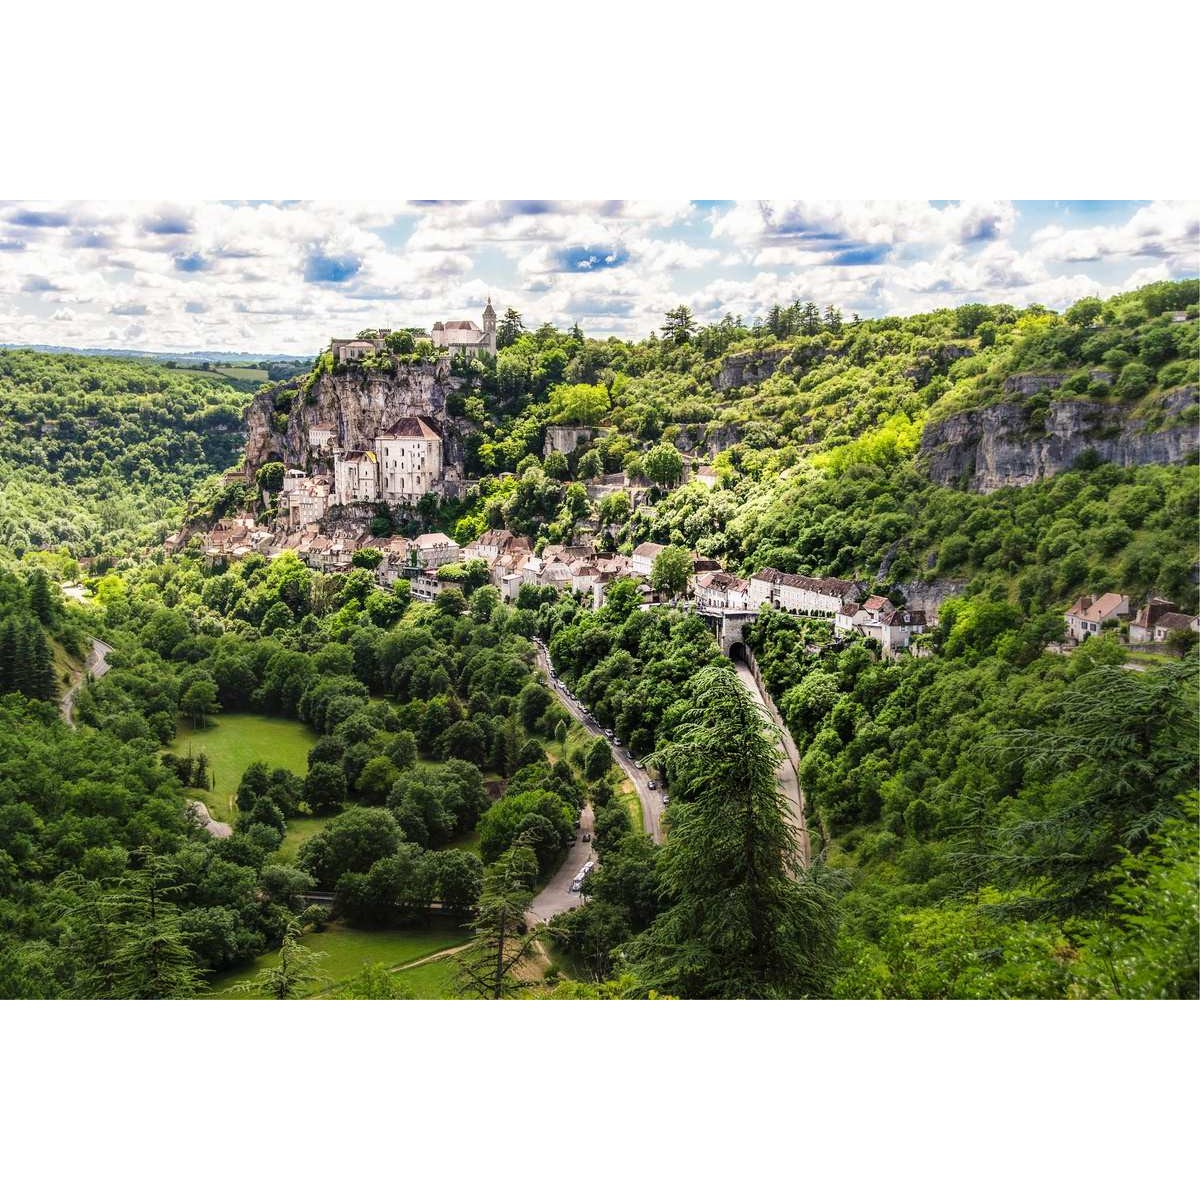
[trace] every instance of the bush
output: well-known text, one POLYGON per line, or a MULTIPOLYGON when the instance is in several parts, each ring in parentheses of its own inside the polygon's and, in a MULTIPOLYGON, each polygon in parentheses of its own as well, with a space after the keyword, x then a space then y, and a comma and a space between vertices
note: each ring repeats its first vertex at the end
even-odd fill
POLYGON ((1132 400, 1139 398, 1145 394, 1154 385, 1154 377, 1149 368, 1139 363, 1128 363, 1122 369, 1115 388, 1116 394, 1123 399, 1132 400))

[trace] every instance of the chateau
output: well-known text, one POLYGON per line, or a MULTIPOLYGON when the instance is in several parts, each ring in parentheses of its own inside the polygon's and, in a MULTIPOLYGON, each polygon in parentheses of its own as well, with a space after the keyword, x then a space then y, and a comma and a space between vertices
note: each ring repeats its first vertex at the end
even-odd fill
MULTIPOLYGON (((473 357, 481 353, 497 354, 497 317, 489 297, 482 315, 482 329, 471 320, 435 321, 429 336, 434 346, 451 354, 461 353, 473 357)), ((332 339, 330 349, 336 363, 354 362, 371 355, 384 353, 386 349, 386 338, 393 331, 381 328, 370 338, 332 339)))

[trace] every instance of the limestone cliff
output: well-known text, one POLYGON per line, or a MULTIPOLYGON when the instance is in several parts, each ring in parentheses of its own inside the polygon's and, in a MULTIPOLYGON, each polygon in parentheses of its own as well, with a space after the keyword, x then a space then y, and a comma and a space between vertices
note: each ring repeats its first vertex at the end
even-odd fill
POLYGON ((306 468, 311 465, 309 431, 315 424, 332 427, 336 443, 349 450, 368 449, 375 437, 403 416, 430 415, 443 424, 446 431, 445 464, 462 466, 462 440, 458 422, 447 418, 447 399, 462 386, 462 381, 451 374, 447 359, 432 363, 398 364, 392 371, 373 371, 350 366, 309 380, 289 381, 258 394, 247 410, 246 463, 252 472, 268 461, 281 460, 289 467, 306 468))
MULTIPOLYGON (((934 481, 943 485, 963 481, 969 489, 983 494, 1008 486, 1023 486, 1054 475, 1071 467, 1081 455, 1091 451, 1102 460, 1124 466, 1183 463, 1196 455, 1200 445, 1194 414, 1183 415, 1200 400, 1200 389, 1194 383, 1172 389, 1149 403, 1139 402, 1136 416, 1130 406, 1080 398, 1052 402, 1042 416, 1017 400, 1006 400, 991 406, 959 413, 925 425, 920 452, 934 481)), ((1057 383, 1057 377, 1017 377, 1019 386, 1005 388, 1009 394, 1022 397, 1057 383)))
POLYGON ((749 384, 760 382, 771 375, 781 360, 791 352, 788 347, 774 347, 767 349, 757 349, 731 354, 725 358, 713 381, 715 391, 722 392, 749 384))

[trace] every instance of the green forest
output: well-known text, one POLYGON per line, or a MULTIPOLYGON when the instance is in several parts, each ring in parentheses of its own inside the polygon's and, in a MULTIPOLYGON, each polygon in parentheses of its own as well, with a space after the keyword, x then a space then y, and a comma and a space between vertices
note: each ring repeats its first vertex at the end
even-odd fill
MULTIPOLYGON (((405 580, 381 587, 368 560, 322 575, 291 553, 227 563, 161 544, 184 520, 253 502, 253 490, 219 481, 242 457, 246 388, 212 373, 128 360, 0 350, 0 997, 163 998, 214 994, 227 985, 261 996, 647 998, 1195 998, 1197 994, 1197 636, 1185 630, 1151 656, 1123 645, 1119 623, 1063 654, 1065 608, 1082 593, 1161 597, 1196 614, 1200 468, 1193 459, 1121 467, 1089 453, 1042 481, 980 492, 968 478, 934 482, 928 457, 945 420, 1015 402, 1031 438, 1055 405, 1100 404, 1107 428, 1169 431, 1197 424, 1197 282, 1185 280, 1051 311, 975 304, 913 316, 864 319, 812 301, 779 304, 753 325, 734 315, 706 326, 681 307, 638 344, 502 318, 497 356, 457 360, 449 414, 462 424, 471 498, 423 506, 419 521, 465 543, 489 529, 627 554, 645 540, 696 552, 745 577, 762 568, 858 580, 896 603, 944 587, 938 620, 914 653, 888 658, 862 637, 834 638, 829 621, 764 609, 745 642, 796 747, 813 857, 802 861, 775 784, 781 746, 702 619, 683 602, 647 605, 632 580, 612 584, 599 608, 571 590, 524 585, 508 604, 480 569, 449 568, 458 587, 422 603, 405 580), (225 781, 187 736, 247 713, 295 723, 310 742, 303 773, 261 760, 225 781), (365 968, 326 978, 317 947, 326 929, 354 935, 417 930, 458 951, 425 975, 365 968), (577 700, 670 790, 662 845, 641 831, 606 742, 582 730, 538 668, 536 638, 577 700), (533 928, 526 909, 563 863, 589 806, 599 867, 582 884, 587 903, 533 928), (569 455, 542 451, 547 426, 586 425, 595 435, 569 455), (233 834, 214 838, 195 814, 217 796, 233 834), (104 675, 87 681, 83 664, 94 636, 111 646, 104 675), (586 485, 619 474, 623 486, 593 502, 586 485), (1030 395, 1005 389, 1016 375, 1046 377, 1030 395), (715 482, 694 477, 695 462, 711 463, 715 482)), ((303 403, 303 382, 265 385, 265 393, 303 403)))

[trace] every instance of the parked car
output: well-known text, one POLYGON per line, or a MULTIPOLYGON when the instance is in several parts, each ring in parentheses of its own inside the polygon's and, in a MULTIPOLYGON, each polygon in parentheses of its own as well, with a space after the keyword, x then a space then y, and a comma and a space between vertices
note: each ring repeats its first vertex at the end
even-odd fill
POLYGON ((605 729, 604 732, 605 736, 611 739, 613 736, 613 730, 609 729, 605 729))
POLYGON ((639 770, 644 770, 642 762, 636 761, 633 765, 639 770))
POLYGON ((657 783, 653 780, 649 780, 647 785, 650 790, 657 790, 657 783))
POLYGON ((585 843, 590 843, 592 839, 592 834, 589 832, 585 832, 582 837, 582 841, 585 843))

